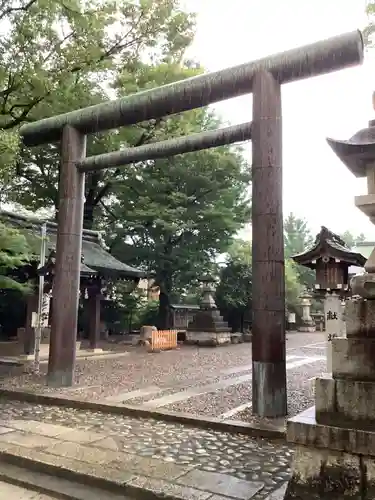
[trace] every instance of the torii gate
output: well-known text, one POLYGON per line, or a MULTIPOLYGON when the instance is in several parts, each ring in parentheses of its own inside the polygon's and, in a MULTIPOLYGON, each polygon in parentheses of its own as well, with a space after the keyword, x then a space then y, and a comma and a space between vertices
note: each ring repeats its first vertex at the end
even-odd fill
POLYGON ((137 161, 160 158, 252 139, 252 217, 253 239, 252 245, 253 295, 252 396, 254 414, 267 417, 283 416, 287 414, 285 332, 284 251, 283 242, 281 84, 328 73, 362 63, 364 50, 363 38, 359 30, 228 69, 191 78, 116 100, 45 119, 22 126, 20 133, 25 146, 34 146, 61 140, 61 171, 59 183, 58 234, 54 289, 54 301, 56 305, 52 319, 48 377, 47 384, 55 386, 72 386, 75 361, 76 337, 84 198, 85 173, 127 164, 137 161), (249 123, 102 155, 85 158, 86 135, 194 109, 248 93, 253 93, 253 121, 249 123))

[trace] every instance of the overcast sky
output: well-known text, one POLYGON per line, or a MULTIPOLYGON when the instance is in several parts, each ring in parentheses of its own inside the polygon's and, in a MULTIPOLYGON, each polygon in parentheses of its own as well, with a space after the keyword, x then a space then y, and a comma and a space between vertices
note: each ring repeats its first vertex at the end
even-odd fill
MULTIPOLYGON (((375 112, 372 108, 372 92, 375 88, 375 52, 366 54, 365 65, 324 76, 283 86, 283 119, 284 213, 293 212, 308 220, 313 231, 317 232, 322 224, 338 233, 348 229, 355 233, 364 232, 368 238, 375 239, 375 228, 354 205, 354 195, 367 194, 365 181, 356 179, 336 157, 326 143, 325 138, 329 136, 340 139, 347 139, 375 117, 375 112)), ((365 0, 229 0, 185 0, 189 8, 198 13, 198 26, 196 38, 189 55, 194 57, 209 71, 235 65, 362 27, 366 24, 365 0)), ((252 95, 220 103, 215 106, 224 119, 234 124, 251 120, 252 95)))

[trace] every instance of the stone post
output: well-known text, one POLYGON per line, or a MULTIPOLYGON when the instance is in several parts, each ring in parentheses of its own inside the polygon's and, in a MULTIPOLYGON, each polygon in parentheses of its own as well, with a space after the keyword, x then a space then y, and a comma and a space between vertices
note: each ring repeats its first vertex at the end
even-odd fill
POLYGON ((290 331, 295 330, 296 320, 296 314, 294 313, 288 313, 288 327, 290 331))
POLYGON ((333 292, 331 293, 326 293, 324 301, 325 326, 326 338, 326 352, 327 362, 326 369, 328 374, 332 374, 332 340, 335 338, 344 336, 345 328, 343 321, 343 310, 341 297, 333 292))

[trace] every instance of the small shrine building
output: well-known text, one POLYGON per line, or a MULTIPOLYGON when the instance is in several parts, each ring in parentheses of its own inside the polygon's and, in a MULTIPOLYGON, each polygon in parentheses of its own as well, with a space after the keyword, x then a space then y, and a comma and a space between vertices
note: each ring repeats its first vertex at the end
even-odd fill
POLYGON ((309 268, 315 270, 316 274, 315 291, 338 290, 343 292, 349 290, 349 270, 350 266, 354 266, 362 268, 366 262, 366 258, 360 253, 350 250, 342 239, 336 234, 327 229, 324 225, 318 233, 312 246, 301 253, 291 258, 298 264, 309 268))
MULTIPOLYGON (((109 295, 111 285, 121 280, 124 289, 130 293, 137 287, 140 279, 146 277, 146 273, 139 269, 130 266, 118 260, 107 251, 100 232, 84 229, 82 240, 81 276, 80 285, 80 300, 88 311, 88 333, 90 348, 95 349, 100 336, 100 319, 101 301, 106 299, 109 295)), ((19 328, 18 339, 23 346, 23 354, 32 354, 34 343, 34 329, 31 323, 32 313, 37 311, 38 303, 38 290, 39 274, 43 273, 45 280, 44 293, 52 292, 49 314, 49 326, 53 311, 53 282, 56 244, 57 236, 57 223, 4 211, 0 211, 0 221, 7 226, 18 230, 26 239, 34 257, 27 265, 13 271, 14 277, 21 282, 29 281, 35 286, 32 294, 28 295, 26 299, 27 303, 24 328, 19 328), (46 224, 46 262, 43 268, 39 268, 39 260, 41 244, 41 229, 43 224, 46 224)), ((49 328, 43 328, 43 343, 49 343, 49 328)))

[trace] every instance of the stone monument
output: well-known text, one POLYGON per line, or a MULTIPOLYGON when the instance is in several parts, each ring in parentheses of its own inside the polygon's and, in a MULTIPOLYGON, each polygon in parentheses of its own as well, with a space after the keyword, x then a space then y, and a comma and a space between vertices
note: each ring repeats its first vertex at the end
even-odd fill
MULTIPOLYGON (((366 274, 354 276, 351 281, 352 299, 347 301, 345 314, 346 328, 346 337, 332 339, 332 376, 316 379, 315 392, 315 406, 289 421, 287 432, 288 441, 296 444, 296 450, 292 478, 288 485, 285 499, 319 499, 317 498, 368 500, 375 499, 375 261, 375 249, 365 264, 366 274)), ((355 203, 375 224, 375 121, 370 121, 369 127, 360 131, 347 141, 328 140, 329 144, 343 162, 356 177, 367 177, 368 195, 356 197, 355 203)))
POLYGON ((213 284, 214 280, 210 277, 205 277, 201 279, 202 285, 202 296, 199 310, 196 314, 192 322, 188 326, 186 333, 186 343, 210 346, 215 346, 232 343, 232 335, 229 325, 223 319, 217 307, 213 296, 215 289, 213 284))
POLYGON ((316 328, 315 323, 312 318, 310 313, 311 311, 312 300, 313 296, 306 290, 300 295, 302 309, 302 313, 301 324, 298 328, 299 331, 304 332, 315 332, 316 328))

